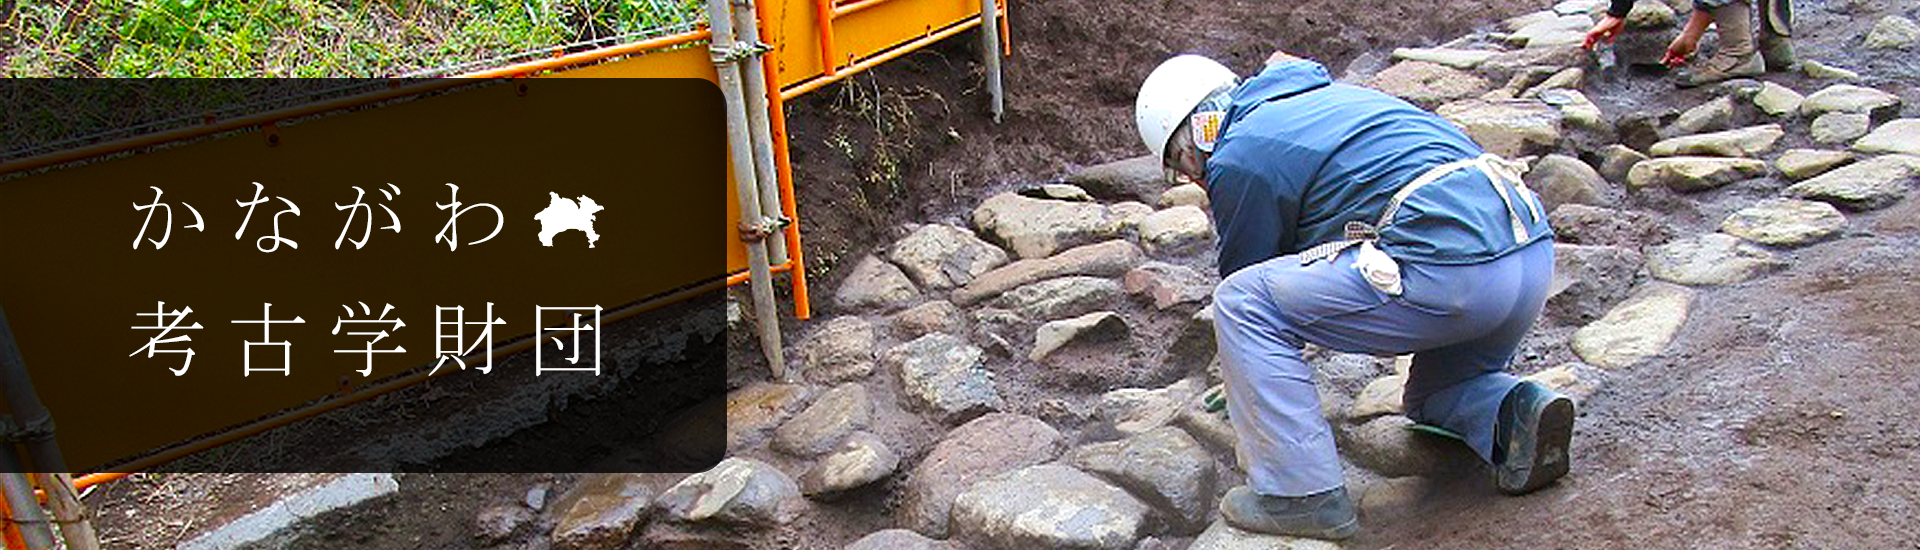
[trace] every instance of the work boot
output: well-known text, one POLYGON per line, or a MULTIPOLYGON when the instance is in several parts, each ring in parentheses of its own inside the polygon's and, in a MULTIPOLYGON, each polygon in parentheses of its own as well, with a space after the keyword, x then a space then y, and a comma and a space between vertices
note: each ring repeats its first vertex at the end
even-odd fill
POLYGON ((1329 540, 1342 540, 1352 537, 1359 529, 1356 508, 1343 487, 1301 497, 1284 497, 1260 495, 1244 485, 1230 489, 1219 505, 1222 516, 1230 525, 1243 530, 1269 534, 1315 538, 1329 540))
POLYGON ((1765 72, 1765 62, 1757 52, 1751 18, 1752 10, 1748 4, 1736 1, 1709 10, 1719 31, 1720 45, 1714 56, 1702 62, 1698 66, 1680 75, 1678 85, 1687 88, 1713 84, 1740 77, 1757 76, 1765 72))
POLYGON ((1511 495, 1520 495, 1536 490, 1565 475, 1570 468, 1569 447, 1575 410, 1571 399, 1536 383, 1523 381, 1510 390, 1503 400, 1496 421, 1494 437, 1494 480, 1498 490, 1511 495))
POLYGON ((1788 72, 1798 67, 1797 58, 1790 40, 1791 32, 1791 2, 1787 0, 1758 0, 1760 12, 1758 39, 1759 50, 1765 61, 1766 70, 1773 72, 1788 72))

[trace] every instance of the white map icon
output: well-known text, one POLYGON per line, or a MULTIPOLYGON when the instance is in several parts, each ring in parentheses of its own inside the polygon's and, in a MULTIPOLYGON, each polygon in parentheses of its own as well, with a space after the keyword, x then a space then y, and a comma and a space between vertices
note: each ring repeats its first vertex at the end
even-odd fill
POLYGON ((533 217, 543 224, 538 236, 543 245, 549 247, 553 246, 553 239, 556 234, 569 230, 578 230, 586 234, 590 248, 594 248, 599 236, 594 228, 595 214, 604 209, 589 197, 583 195, 578 197, 579 203, 550 191, 550 205, 533 217))

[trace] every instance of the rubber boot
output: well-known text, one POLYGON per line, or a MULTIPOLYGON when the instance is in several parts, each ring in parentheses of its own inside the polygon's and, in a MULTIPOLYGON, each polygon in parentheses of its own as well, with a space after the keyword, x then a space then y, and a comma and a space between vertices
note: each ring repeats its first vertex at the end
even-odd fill
POLYGON ((1760 13, 1760 28, 1758 34, 1758 44, 1760 52, 1765 61, 1766 70, 1773 72, 1787 72, 1797 68, 1798 62, 1790 40, 1792 15, 1791 0, 1758 0, 1760 13))
POLYGON ((1720 45, 1715 55, 1699 64, 1696 68, 1680 75, 1679 87, 1694 87, 1718 83, 1734 78, 1756 76, 1765 73, 1765 63, 1758 54, 1752 24, 1752 9, 1746 2, 1731 2, 1726 5, 1710 9, 1710 13, 1719 32, 1720 45))

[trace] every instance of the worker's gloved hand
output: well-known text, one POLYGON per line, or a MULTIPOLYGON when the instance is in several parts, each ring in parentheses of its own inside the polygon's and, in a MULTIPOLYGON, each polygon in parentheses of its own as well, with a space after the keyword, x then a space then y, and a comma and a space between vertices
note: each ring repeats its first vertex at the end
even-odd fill
POLYGON ((1620 33, 1625 27, 1624 19, 1610 15, 1606 15, 1588 31, 1583 43, 1583 48, 1590 50, 1600 43, 1611 43, 1615 41, 1620 33))
POLYGON ((1667 50, 1663 58, 1662 63, 1670 67, 1678 67, 1686 64, 1688 60, 1697 51, 1699 36, 1683 32, 1682 34, 1676 37, 1667 50))
POLYGON ((1224 419, 1231 418, 1227 409, 1227 401, 1224 386, 1215 386, 1203 395, 1204 410, 1209 413, 1217 413, 1224 419))

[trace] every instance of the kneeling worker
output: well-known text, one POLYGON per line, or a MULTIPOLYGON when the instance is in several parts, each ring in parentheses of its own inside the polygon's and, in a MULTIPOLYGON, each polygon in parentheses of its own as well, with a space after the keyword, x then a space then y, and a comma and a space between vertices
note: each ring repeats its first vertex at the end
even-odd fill
POLYGON ((1190 180, 1206 187, 1220 240, 1218 285, 1213 305, 1229 410, 1249 484, 1229 491, 1219 508, 1228 523, 1249 531, 1333 539, 1349 538, 1359 528, 1329 424, 1321 414, 1312 368, 1301 357, 1308 342, 1343 352, 1382 355, 1415 354, 1404 392, 1405 412, 1415 421, 1452 431, 1492 466, 1495 485, 1511 495, 1533 491, 1566 474, 1574 409, 1570 398, 1506 373, 1508 361, 1544 306, 1554 265, 1552 234, 1538 199, 1520 181, 1522 167, 1485 153, 1462 131, 1441 118, 1375 90, 1334 83, 1323 65, 1277 52, 1261 72, 1241 84, 1231 70, 1202 56, 1182 55, 1164 62, 1147 78, 1138 95, 1135 118, 1146 146, 1162 158, 1171 180, 1190 180))

